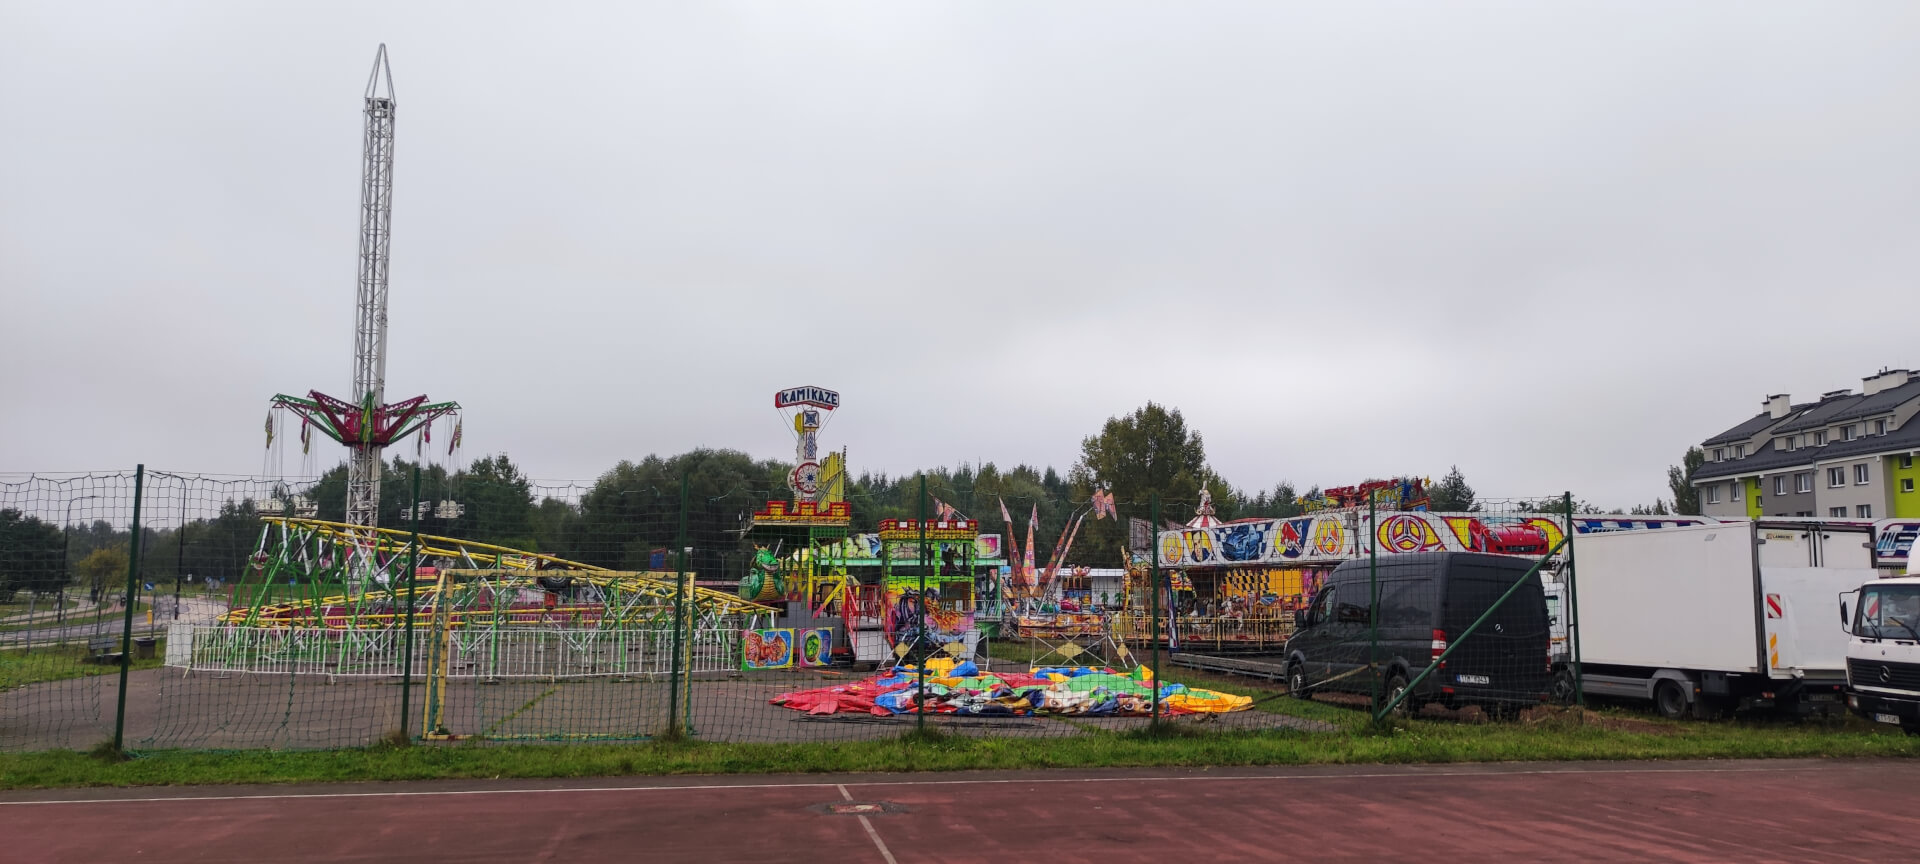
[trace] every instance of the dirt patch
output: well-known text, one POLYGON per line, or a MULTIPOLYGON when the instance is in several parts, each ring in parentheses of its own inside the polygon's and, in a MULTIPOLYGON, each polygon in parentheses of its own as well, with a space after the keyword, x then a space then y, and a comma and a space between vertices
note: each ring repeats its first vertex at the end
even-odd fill
POLYGON ((1613 731, 1665 735, 1677 734, 1682 730, 1677 726, 1652 719, 1606 714, 1583 708, 1554 706, 1543 706, 1522 711, 1520 718, 1521 725, 1549 729, 1597 728, 1613 731))

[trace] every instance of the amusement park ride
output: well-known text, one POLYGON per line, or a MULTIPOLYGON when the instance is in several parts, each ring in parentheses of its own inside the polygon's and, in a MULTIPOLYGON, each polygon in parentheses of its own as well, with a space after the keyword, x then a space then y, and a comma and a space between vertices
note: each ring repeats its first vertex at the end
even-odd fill
MULTIPOLYGON (((389 404, 384 402, 389 287, 388 283, 395 130, 397 103, 384 43, 377 52, 364 95, 365 130, 361 192, 361 222, 351 402, 310 390, 307 398, 277 395, 270 401, 273 408, 289 411, 301 418, 303 446, 308 442, 308 430, 313 428, 350 449, 345 517, 346 524, 371 528, 377 526, 383 449, 417 432, 428 430, 434 420, 459 412, 457 402, 429 403, 424 395, 389 404)), ((450 446, 458 443, 462 432, 456 422, 450 446)), ((268 430, 271 441, 273 419, 270 414, 268 430)))
MULTIPOLYGON (((450 663, 446 658, 464 653, 512 658, 503 646, 525 643, 527 635, 559 636, 567 649, 551 653, 575 658, 587 674, 624 674, 643 656, 634 635, 666 636, 677 614, 688 612, 687 632, 731 632, 771 621, 772 607, 695 586, 692 573, 614 571, 546 555, 465 540, 382 529, 377 526, 383 449, 417 433, 424 443, 434 421, 459 411, 456 402, 429 403, 425 396, 384 403, 395 98, 384 44, 378 51, 366 91, 359 271, 354 347, 353 402, 310 391, 307 398, 275 395, 267 429, 271 448, 276 413, 289 411, 301 419, 303 447, 314 428, 350 449, 344 521, 298 518, 300 507, 269 507, 251 563, 254 576, 235 588, 234 602, 216 627, 201 628, 169 648, 170 664, 232 672, 324 671, 328 675, 389 674, 399 667, 397 652, 403 614, 433 631, 441 677, 451 668, 478 670, 469 674, 512 676, 511 664, 450 663)), ((449 450, 460 442, 461 426, 455 420, 449 450)))

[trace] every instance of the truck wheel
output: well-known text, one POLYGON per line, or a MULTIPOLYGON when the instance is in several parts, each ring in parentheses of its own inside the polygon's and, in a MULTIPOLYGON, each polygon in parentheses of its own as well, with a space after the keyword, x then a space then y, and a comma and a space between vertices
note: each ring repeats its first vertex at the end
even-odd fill
POLYGON ((1550 685, 1549 698, 1552 703, 1565 706, 1574 704, 1577 700, 1577 692, 1575 680, 1571 670, 1561 669, 1555 673, 1550 685))
POLYGON ((1292 698, 1305 700, 1311 698, 1311 694, 1308 690, 1307 680, 1303 665, 1297 662, 1289 665, 1287 675, 1288 693, 1292 698))
POLYGON ((1656 684, 1653 695, 1656 711, 1663 717, 1669 719, 1681 719, 1687 715, 1689 707, 1685 690, 1680 683, 1671 679, 1663 679, 1656 684))

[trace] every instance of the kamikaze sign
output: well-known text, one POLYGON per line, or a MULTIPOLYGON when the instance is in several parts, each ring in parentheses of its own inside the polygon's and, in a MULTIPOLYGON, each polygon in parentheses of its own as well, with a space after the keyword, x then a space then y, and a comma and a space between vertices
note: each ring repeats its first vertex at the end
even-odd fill
POLYGON ((805 386, 779 391, 775 397, 775 408, 783 408, 802 405, 831 409, 837 408, 840 403, 840 396, 837 392, 819 387, 805 386))

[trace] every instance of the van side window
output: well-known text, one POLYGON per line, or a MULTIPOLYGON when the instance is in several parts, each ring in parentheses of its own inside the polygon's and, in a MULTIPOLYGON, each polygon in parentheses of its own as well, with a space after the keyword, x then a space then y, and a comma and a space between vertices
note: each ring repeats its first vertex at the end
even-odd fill
POLYGON ((1343 595, 1342 601, 1335 606, 1338 623, 1355 624, 1370 624, 1370 611, 1368 606, 1358 601, 1366 600, 1364 587, 1361 592, 1347 592, 1355 596, 1350 597, 1343 595))
POLYGON ((1381 604, 1380 623, 1382 627, 1428 627, 1433 619, 1432 610, 1434 606, 1432 582, 1428 579, 1401 579, 1380 582, 1381 604))

